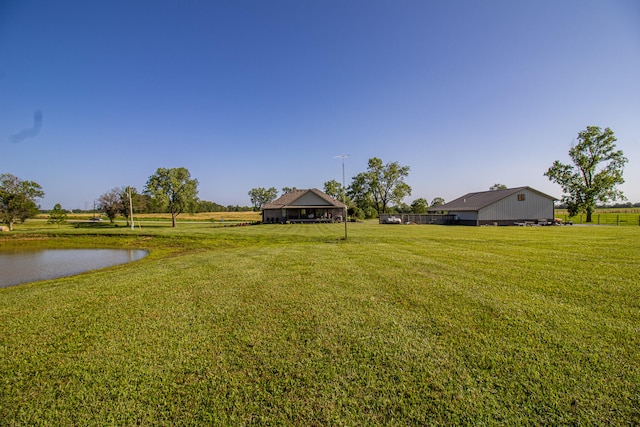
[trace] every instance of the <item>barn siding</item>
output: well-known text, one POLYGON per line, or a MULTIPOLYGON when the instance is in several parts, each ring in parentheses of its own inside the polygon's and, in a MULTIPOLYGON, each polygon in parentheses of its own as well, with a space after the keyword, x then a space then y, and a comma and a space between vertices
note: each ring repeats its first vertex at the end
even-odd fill
POLYGON ((466 221, 476 221, 478 218, 478 213, 474 211, 470 211, 466 212, 467 211, 457 212, 453 211, 448 213, 451 215, 457 215, 459 220, 466 221))
POLYGON ((507 221, 530 220, 545 219, 552 220, 554 217, 554 207, 553 200, 527 189, 523 189, 517 193, 507 197, 479 210, 478 217, 479 221, 507 221), (517 195, 524 194, 525 200, 520 202, 517 195))
POLYGON ((454 216, 453 224, 474 226, 478 225, 478 213, 475 211, 449 211, 448 214, 454 216))

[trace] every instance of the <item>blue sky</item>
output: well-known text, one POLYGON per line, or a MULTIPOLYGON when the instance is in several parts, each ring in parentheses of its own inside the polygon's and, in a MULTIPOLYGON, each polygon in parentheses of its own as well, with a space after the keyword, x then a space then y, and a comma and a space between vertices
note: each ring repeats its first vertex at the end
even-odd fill
POLYGON ((131 185, 141 190, 158 167, 186 167, 199 182, 199 197, 225 205, 249 205, 248 191, 255 187, 320 187, 330 179, 342 180, 341 162, 335 155, 350 154, 345 163, 347 180, 365 170, 371 156, 411 167, 408 183, 414 190, 408 199, 442 197, 449 201, 467 192, 487 190, 493 183, 532 187, 560 198, 562 189, 542 175, 556 159, 569 163, 568 151, 578 132, 590 125, 612 128, 628 160, 622 189, 631 201, 640 203, 640 1, 492 1, 359 1, 242 0, 214 1, 59 1, 1 0, 0 11, 0 171, 40 183, 46 194, 41 207, 51 209, 56 202, 69 209, 91 207, 95 199, 114 187, 131 185))

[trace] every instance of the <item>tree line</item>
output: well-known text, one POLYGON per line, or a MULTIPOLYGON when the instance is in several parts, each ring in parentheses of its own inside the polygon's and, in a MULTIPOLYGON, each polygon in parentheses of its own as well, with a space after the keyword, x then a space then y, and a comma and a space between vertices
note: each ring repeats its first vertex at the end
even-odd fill
POLYGON ((138 192, 136 188, 131 186, 114 188, 98 197, 98 208, 108 217, 111 222, 119 215, 124 217, 129 225, 131 211, 138 213, 171 213, 172 227, 176 227, 176 219, 179 214, 184 212, 193 213, 204 212, 249 211, 251 207, 225 206, 197 198, 199 181, 191 177, 190 171, 183 167, 177 168, 158 168, 156 172, 150 176, 142 192, 138 192))
MULTIPOLYGON (((197 194, 198 180, 191 178, 190 172, 184 167, 168 169, 159 167, 154 174, 150 176, 142 192, 131 186, 115 187, 98 197, 96 209, 107 216, 112 223, 117 216, 123 216, 129 226, 131 213, 170 213, 172 218, 172 226, 176 227, 176 217, 183 212, 240 211, 250 211, 251 207, 229 206, 223 206, 216 203, 198 199, 197 194)), ((40 185, 32 181, 24 181, 11 174, 0 174, 0 220, 3 224, 7 224, 11 231, 16 222, 23 222, 40 212, 40 208, 37 204, 37 199, 44 197, 44 191, 40 185)), ((50 212, 49 222, 61 224, 66 218, 66 212, 58 202, 50 212)))
MULTIPOLYGON (((623 174, 624 167, 628 160, 621 150, 616 149, 616 137, 610 128, 602 129, 596 126, 588 126, 585 130, 579 132, 577 141, 568 152, 572 164, 566 164, 556 160, 544 174, 551 181, 560 185, 564 193, 562 202, 572 216, 585 212, 587 222, 591 222, 596 206, 627 199, 617 186, 624 183, 623 174)), ((324 182, 324 192, 348 205, 350 215, 360 218, 371 218, 383 213, 404 212, 423 213, 445 203, 443 198, 435 197, 430 204, 425 198, 416 199, 409 206, 402 201, 411 194, 411 188, 405 181, 411 169, 394 162, 383 163, 381 159, 374 157, 369 159, 367 169, 353 177, 350 185, 346 188, 336 180, 324 182)), ((224 207, 215 203, 199 200, 197 196, 198 179, 193 179, 185 167, 171 169, 159 168, 148 180, 141 193, 131 186, 113 188, 98 198, 100 211, 106 214, 112 222, 117 215, 125 217, 128 224, 131 210, 137 213, 170 212, 172 219, 172 226, 176 227, 176 217, 183 212, 225 211, 224 207)), ((23 222, 38 213, 37 199, 44 197, 44 191, 38 183, 20 179, 13 174, 0 174, 0 222, 9 226, 10 231, 17 221, 23 222)), ((258 187, 250 190, 249 194, 253 208, 257 210, 276 199, 278 191, 273 187, 269 188, 258 187)), ((59 220, 62 208, 58 203, 54 209, 55 217, 59 220)), ((490 190, 504 189, 504 184, 494 184, 490 190)), ((286 187, 282 189, 285 194, 296 187, 286 187)))

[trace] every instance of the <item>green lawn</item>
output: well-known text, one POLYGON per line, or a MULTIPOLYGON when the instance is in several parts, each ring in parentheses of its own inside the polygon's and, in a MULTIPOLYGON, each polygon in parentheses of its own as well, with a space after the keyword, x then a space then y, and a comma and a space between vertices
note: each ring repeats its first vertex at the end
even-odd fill
POLYGON ((343 241, 342 224, 276 225, 218 228, 205 224, 180 224, 176 230, 162 225, 140 229, 59 227, 28 223, 0 236, 0 247, 17 246, 61 247, 148 247, 150 256, 138 262, 71 277, 0 289, 0 425, 19 425, 487 425, 504 424, 637 425, 640 421, 640 227, 464 227, 349 224, 349 240, 343 241))

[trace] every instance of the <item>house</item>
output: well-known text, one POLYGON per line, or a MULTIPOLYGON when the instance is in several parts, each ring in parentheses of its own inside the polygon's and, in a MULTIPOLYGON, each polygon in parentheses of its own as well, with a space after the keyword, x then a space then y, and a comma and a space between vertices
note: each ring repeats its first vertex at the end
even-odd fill
POLYGON ((515 225, 552 223, 554 219, 554 203, 557 199, 527 186, 515 188, 469 193, 443 205, 437 206, 437 211, 444 211, 455 218, 454 223, 465 225, 515 225))
POLYGON ((262 206, 262 219, 263 223, 282 223, 327 222, 342 221, 346 205, 314 187, 313 189, 296 189, 289 192, 272 202, 262 206))

